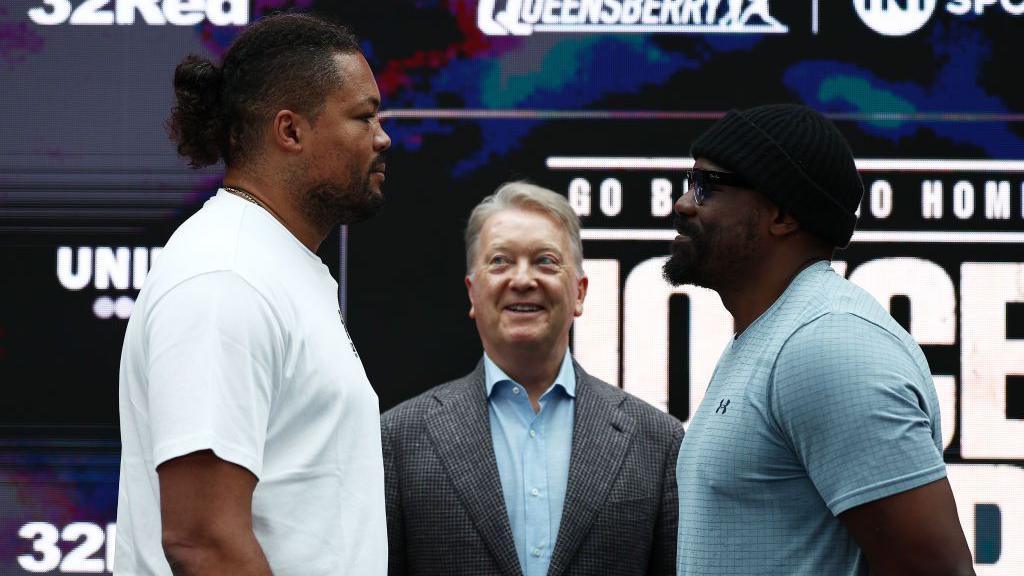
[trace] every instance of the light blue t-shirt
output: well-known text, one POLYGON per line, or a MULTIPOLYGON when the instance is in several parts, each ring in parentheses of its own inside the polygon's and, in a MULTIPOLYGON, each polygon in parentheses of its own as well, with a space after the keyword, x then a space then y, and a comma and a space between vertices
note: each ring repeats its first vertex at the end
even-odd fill
POLYGON ((856 506, 933 482, 946 476, 942 455, 939 406, 927 362, 919 346, 868 293, 837 275, 825 261, 802 270, 776 302, 728 346, 719 361, 705 397, 694 416, 681 445, 677 466, 679 513, 677 569, 678 576, 757 575, 867 575, 866 558, 836 516, 856 506))
POLYGON ((575 373, 571 357, 567 350, 555 382, 539 397, 540 411, 534 412, 525 389, 511 379, 485 354, 484 358, 485 380, 492 440, 504 498, 514 541, 524 576, 543 576, 547 574, 562 514, 567 486, 574 418, 575 373))

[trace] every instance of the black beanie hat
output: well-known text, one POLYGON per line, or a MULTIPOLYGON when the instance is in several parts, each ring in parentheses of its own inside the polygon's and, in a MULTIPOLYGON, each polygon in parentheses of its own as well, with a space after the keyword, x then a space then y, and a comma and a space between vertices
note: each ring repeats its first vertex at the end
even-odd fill
POLYGON ((848 246, 856 223, 856 215, 864 190, 849 146, 835 125, 819 113, 804 106, 791 104, 761 106, 741 111, 732 110, 697 139, 690 150, 694 158, 705 158, 744 177, 757 190, 764 194, 797 220, 803 228, 839 247, 848 246))

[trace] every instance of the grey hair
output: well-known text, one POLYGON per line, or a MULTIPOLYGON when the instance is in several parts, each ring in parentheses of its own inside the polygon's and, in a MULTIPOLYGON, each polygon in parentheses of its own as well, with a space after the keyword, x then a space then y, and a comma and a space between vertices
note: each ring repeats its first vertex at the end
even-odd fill
POLYGON ((493 194, 484 198, 471 212, 465 233, 467 273, 472 274, 474 263, 479 246, 479 235, 486 221, 499 212, 510 209, 518 209, 536 211, 553 218, 562 225, 569 237, 569 243, 577 273, 581 277, 585 276, 583 269, 583 254, 579 219, 565 197, 548 189, 523 181, 515 181, 502 184, 493 194))

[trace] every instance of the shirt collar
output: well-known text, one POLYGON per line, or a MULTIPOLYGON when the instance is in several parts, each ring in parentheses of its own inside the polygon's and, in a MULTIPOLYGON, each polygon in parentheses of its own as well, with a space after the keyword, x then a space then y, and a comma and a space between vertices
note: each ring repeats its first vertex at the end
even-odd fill
MULTIPOLYGON (((575 398, 576 377, 571 355, 568 349, 567 349, 558 373, 554 382, 549 389, 559 386, 563 388, 568 396, 575 398)), ((484 357, 485 383, 485 391, 488 398, 490 398, 496 384, 503 381, 515 382, 499 367, 493 362, 485 352, 484 357)))

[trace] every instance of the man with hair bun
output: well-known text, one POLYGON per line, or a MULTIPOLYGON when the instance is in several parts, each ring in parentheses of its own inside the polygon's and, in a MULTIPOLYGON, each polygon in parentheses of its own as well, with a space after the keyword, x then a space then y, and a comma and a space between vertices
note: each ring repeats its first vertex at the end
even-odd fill
POLYGON ((568 346, 573 319, 581 315, 589 281, 584 272, 579 220, 564 196, 536 185, 515 181, 502 186, 473 209, 466 229, 467 287, 470 307, 484 350, 483 358, 468 376, 436 387, 388 411, 382 418, 389 536, 390 576, 668 576, 673 574, 677 520, 674 463, 684 429, 678 420, 633 396, 586 373, 573 359, 568 346))
POLYGON ((175 69, 176 102, 168 126, 180 152, 194 168, 225 162, 224 183, 216 195, 175 231, 148 276, 129 322, 121 358, 119 396, 122 449, 117 518, 116 573, 128 575, 208 574, 225 575, 385 575, 387 570, 387 543, 378 401, 344 325, 338 305, 337 284, 315 252, 332 229, 370 217, 381 207, 388 137, 377 118, 381 95, 355 37, 345 28, 308 15, 282 14, 260 20, 236 38, 220 66, 191 55, 175 69))
POLYGON ((851 576, 969 575, 974 572, 943 461, 938 399, 924 353, 911 336, 868 293, 836 274, 829 264, 835 249, 849 245, 864 191, 851 150, 839 130, 821 114, 802 105, 780 104, 730 112, 696 139, 691 150, 695 161, 687 189, 675 205, 677 236, 663 273, 673 285, 691 284, 715 290, 735 321, 735 334, 719 360, 704 397, 691 420, 678 457, 679 506, 678 576, 810 575, 851 576))

